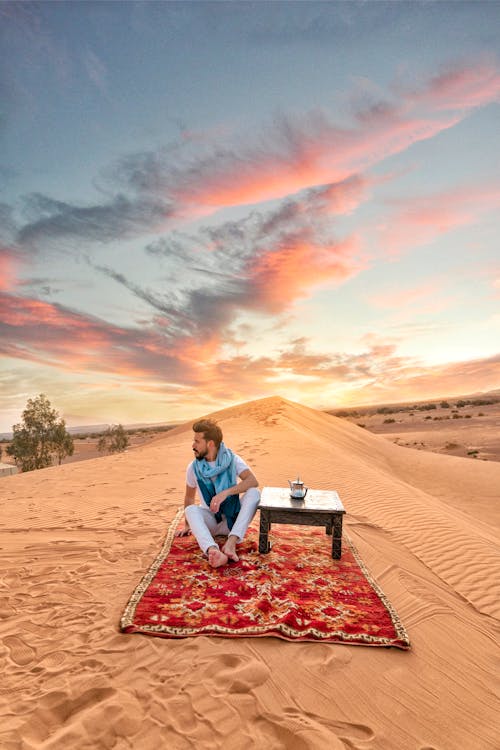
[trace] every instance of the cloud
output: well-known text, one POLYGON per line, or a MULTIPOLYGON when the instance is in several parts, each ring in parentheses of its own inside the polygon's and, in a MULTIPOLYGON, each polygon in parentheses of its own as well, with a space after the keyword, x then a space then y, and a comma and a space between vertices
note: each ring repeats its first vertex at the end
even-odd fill
POLYGON ((109 324, 97 318, 79 313, 64 306, 0 292, 0 351, 7 357, 56 369, 60 373, 85 373, 88 382, 94 379, 97 387, 110 388, 105 379, 111 376, 115 385, 126 383, 130 393, 153 393, 176 400, 174 394, 182 390, 182 401, 187 404, 244 401, 284 390, 288 396, 313 405, 334 406, 340 402, 340 393, 352 403, 374 403, 380 400, 402 400, 460 394, 496 388, 500 381, 500 356, 429 367, 416 358, 410 359, 397 354, 397 341, 385 341, 368 336, 360 353, 325 353, 312 350, 310 341, 304 338, 296 339, 279 350, 258 357, 246 355, 223 356, 217 348, 217 335, 204 339, 169 337, 168 325, 162 334, 151 327, 131 329, 109 324))
POLYGON ((352 403, 375 403, 391 400, 396 401, 414 400, 478 393, 498 389, 500 382, 500 354, 490 357, 437 365, 431 367, 416 363, 412 367, 404 366, 395 370, 387 369, 383 377, 360 388, 354 390, 351 396, 352 403))
POLYGON ((248 269, 247 307, 255 307, 271 314, 282 312, 287 309, 298 299, 306 297, 315 289, 321 286, 327 286, 344 281, 361 269, 362 265, 354 260, 358 246, 357 241, 353 238, 339 242, 319 244, 307 229, 287 237, 283 237, 278 245, 254 261, 248 269))
POLYGON ((310 342, 303 338, 295 340, 275 355, 255 358, 239 356, 214 363, 209 369, 210 381, 203 385, 215 397, 233 402, 283 392, 290 397, 319 408, 329 408, 346 402, 360 404, 433 398, 498 389, 500 381, 500 355, 430 367, 417 358, 402 357, 397 351, 397 343, 380 341, 375 338, 367 343, 360 353, 330 353, 312 352, 309 348, 310 342))
POLYGON ((277 117, 260 143, 235 150, 221 149, 176 171, 174 180, 170 182, 167 170, 159 184, 177 204, 187 206, 194 204, 213 208, 238 205, 279 198, 315 185, 340 181, 354 172, 362 171, 422 140, 430 138, 461 121, 468 111, 498 99, 500 77, 494 64, 481 63, 477 66, 458 66, 427 81, 419 91, 399 91, 390 101, 378 100, 360 108, 357 114, 357 124, 349 128, 341 128, 335 125, 324 112, 318 111, 294 119, 277 117))
POLYGON ((499 75, 493 63, 483 62, 476 66, 455 66, 423 83, 420 89, 389 92, 387 98, 370 99, 360 106, 350 127, 340 127, 323 111, 319 110, 295 117, 278 116, 258 135, 225 137, 214 144, 190 139, 171 144, 159 150, 126 155, 109 168, 101 178, 112 197, 101 204, 79 206, 35 194, 29 198, 30 221, 19 231, 19 242, 33 244, 63 237, 103 242, 160 231, 176 221, 198 218, 224 208, 260 203, 289 196, 326 185, 339 184, 419 142, 430 138, 460 122, 471 109, 497 100, 499 75))
POLYGON ((389 255, 396 255, 413 247, 430 243, 438 237, 457 228, 475 223, 485 213, 497 210, 500 203, 500 184, 484 184, 461 187, 439 193, 423 196, 418 196, 392 201, 394 211, 383 226, 379 227, 377 234, 380 247, 389 255))
POLYGON ((167 328, 176 354, 206 358, 213 355, 229 335, 229 329, 237 315, 244 311, 268 315, 279 315, 290 309, 296 301, 310 295, 313 289, 340 284, 364 266, 356 236, 339 239, 335 238, 332 225, 336 215, 351 211, 365 198, 369 181, 356 175, 343 182, 312 189, 279 204, 275 209, 264 212, 254 211, 240 220, 223 223, 217 226, 202 226, 195 235, 177 232, 146 247, 147 254, 168 260, 169 280, 183 279, 183 284, 160 294, 144 288, 109 267, 92 264, 95 269, 111 278, 148 304, 161 315, 161 325, 167 328))
POLYGON ((167 203, 150 200, 132 200, 123 195, 118 195, 111 201, 105 204, 83 207, 79 207, 60 201, 56 201, 40 194, 32 194, 26 198, 25 212, 37 217, 25 224, 18 233, 17 240, 21 245, 31 246, 44 241, 71 238, 87 241, 107 242, 145 234, 156 231, 165 224, 173 212, 167 203))
POLYGON ((400 91, 408 102, 414 105, 420 105, 440 111, 447 110, 467 110, 500 100, 500 74, 493 60, 485 60, 474 65, 463 64, 454 67, 449 65, 423 85, 421 89, 413 92, 407 91, 401 86, 400 91))
POLYGON ((257 203, 281 198, 311 187, 344 180, 353 173, 365 170, 389 156, 408 148, 412 143, 429 138, 458 122, 461 118, 456 115, 442 115, 438 118, 420 116, 412 119, 395 110, 388 110, 383 117, 366 119, 350 129, 340 128, 330 121, 324 113, 316 112, 295 119, 283 117, 277 118, 262 135, 260 144, 231 147, 216 147, 210 152, 174 163, 172 155, 165 156, 161 153, 133 155, 121 161, 116 172, 128 187, 164 197, 173 202, 179 215, 190 216, 214 212, 220 208, 257 203))
MULTIPOLYGON (((414 320, 420 315, 427 316, 431 313, 437 313, 447 308, 454 301, 453 292, 448 295, 444 290, 449 281, 444 278, 434 278, 418 284, 406 286, 400 284, 396 290, 393 285, 385 286, 381 284, 376 294, 370 294, 367 298, 372 305, 378 308, 396 311, 398 318, 403 318, 410 313, 414 320)), ((422 329, 422 325, 414 323, 415 328, 422 329)))
POLYGON ((152 330, 129 329, 109 324, 97 318, 77 312, 61 305, 5 293, 0 294, 0 350, 6 356, 53 366, 59 369, 83 372, 87 370, 135 378, 155 377, 178 382, 196 382, 196 369, 187 361, 181 362, 171 354, 168 339, 152 330))
POLYGON ((6 246, 0 244, 0 291, 11 291, 15 289, 19 282, 19 270, 25 263, 25 259, 21 253, 16 249, 6 246))

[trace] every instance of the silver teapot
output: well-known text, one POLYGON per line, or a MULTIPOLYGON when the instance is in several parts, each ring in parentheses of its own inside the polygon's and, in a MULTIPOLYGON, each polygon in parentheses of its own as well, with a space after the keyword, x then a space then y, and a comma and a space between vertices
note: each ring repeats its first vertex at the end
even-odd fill
POLYGON ((296 477, 298 478, 294 481, 287 480, 290 486, 290 494, 292 498, 298 499, 302 499, 306 496, 308 489, 300 479, 300 477, 296 477))

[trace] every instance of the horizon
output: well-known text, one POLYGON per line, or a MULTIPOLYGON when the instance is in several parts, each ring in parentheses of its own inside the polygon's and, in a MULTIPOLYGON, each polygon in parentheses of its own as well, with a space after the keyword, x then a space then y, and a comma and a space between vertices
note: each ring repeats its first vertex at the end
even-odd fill
POLYGON ((0 41, 6 114, 1 127, 0 272, 1 409, 0 432, 12 431, 29 399, 43 391, 70 427, 96 424, 180 424, 194 413, 208 413, 276 394, 319 410, 453 398, 500 389, 500 271, 497 248, 500 225, 497 127, 500 102, 500 4, 476 3, 188 3, 1 3, 0 41))
MULTIPOLYGON (((233 403, 209 413, 200 413, 192 414, 189 418, 171 422, 162 421, 156 422, 146 422, 128 423, 119 420, 115 423, 99 422, 74 425, 65 424, 68 430, 74 437, 78 430, 82 430, 83 433, 107 429, 120 423, 126 431, 142 429, 151 430, 158 428, 174 428, 191 421, 206 417, 223 410, 230 409, 252 404, 264 400, 274 398, 288 401, 293 404, 310 408, 318 411, 336 416, 335 411, 354 411, 359 409, 368 411, 374 409, 385 407, 407 407, 411 404, 418 405, 442 401, 463 400, 491 397, 496 401, 500 400, 500 388, 495 390, 440 396, 433 398, 418 400, 371 402, 342 406, 321 408, 305 404, 295 400, 287 399, 279 394, 273 394, 264 397, 233 403)), ((12 430, 4 431, 0 430, 0 440, 5 441, 13 434, 12 430)), ((17 421, 21 422, 21 413, 17 421)), ((64 419, 64 415, 58 415, 64 419)))

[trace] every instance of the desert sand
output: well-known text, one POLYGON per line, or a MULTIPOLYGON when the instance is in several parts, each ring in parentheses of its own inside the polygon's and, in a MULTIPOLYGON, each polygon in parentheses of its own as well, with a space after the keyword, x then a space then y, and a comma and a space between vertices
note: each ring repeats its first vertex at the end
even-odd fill
POLYGON ((231 639, 202 637, 174 640, 119 633, 119 619, 133 590, 157 554, 168 527, 182 503, 186 465, 191 457, 192 421, 174 428, 157 440, 128 452, 0 479, 1 651, 0 746, 6 750, 125 748, 144 750, 197 748, 323 750, 491 750, 498 748, 498 619, 500 615, 499 530, 500 463, 412 450, 336 417, 274 396, 215 413, 227 444, 249 461, 262 486, 283 486, 298 473, 309 487, 338 490, 347 511, 344 526, 365 562, 398 613, 411 638, 411 651, 319 643, 292 643, 275 638, 231 639))
POLYGON ((409 403, 403 404, 391 405, 385 414, 380 405, 373 407, 355 407, 337 412, 336 416, 342 414, 344 418, 396 443, 419 450, 426 450, 442 454, 466 457, 478 460, 491 461, 500 461, 500 397, 497 390, 481 396, 457 397, 430 402, 420 402, 412 409, 409 403))

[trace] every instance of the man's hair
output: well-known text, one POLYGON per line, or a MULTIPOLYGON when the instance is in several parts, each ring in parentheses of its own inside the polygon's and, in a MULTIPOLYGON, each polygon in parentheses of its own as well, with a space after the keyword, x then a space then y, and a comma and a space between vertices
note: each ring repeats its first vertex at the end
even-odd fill
POLYGON ((218 449, 223 439, 222 431, 218 424, 212 420, 208 419, 203 419, 193 424, 193 431, 196 433, 203 433, 203 436, 206 441, 213 440, 217 449, 218 449))

